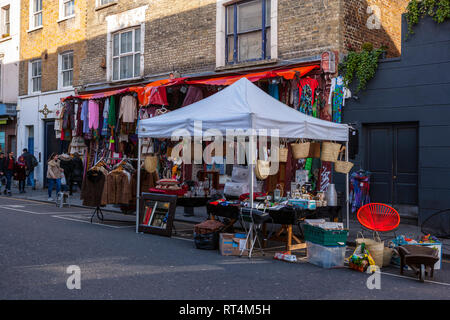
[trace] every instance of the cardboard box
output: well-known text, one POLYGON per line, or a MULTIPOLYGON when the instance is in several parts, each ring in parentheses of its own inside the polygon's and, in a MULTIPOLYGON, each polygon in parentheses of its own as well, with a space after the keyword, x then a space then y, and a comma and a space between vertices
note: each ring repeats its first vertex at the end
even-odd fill
MULTIPOLYGON (((242 233, 237 233, 233 234, 229 233, 221 233, 219 241, 219 251, 222 256, 239 256, 242 248, 245 248, 246 238, 246 234, 242 233)), ((249 248, 250 241, 247 241, 247 248, 249 248)))

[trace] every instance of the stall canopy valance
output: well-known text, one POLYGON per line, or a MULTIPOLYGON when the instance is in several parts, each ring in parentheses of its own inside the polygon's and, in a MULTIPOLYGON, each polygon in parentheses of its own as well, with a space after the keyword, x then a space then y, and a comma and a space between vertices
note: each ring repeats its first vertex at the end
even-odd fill
POLYGON ((318 119, 304 114, 284 104, 267 94, 247 79, 242 78, 230 86, 209 97, 188 106, 160 116, 140 121, 139 126, 139 137, 170 138, 176 129, 185 129, 192 137, 194 133, 194 121, 202 121, 202 131, 210 129, 220 130, 225 135, 228 129, 232 130, 267 129, 270 136, 270 130, 279 129, 279 136, 283 138, 300 138, 322 140, 348 141, 348 126, 318 119))

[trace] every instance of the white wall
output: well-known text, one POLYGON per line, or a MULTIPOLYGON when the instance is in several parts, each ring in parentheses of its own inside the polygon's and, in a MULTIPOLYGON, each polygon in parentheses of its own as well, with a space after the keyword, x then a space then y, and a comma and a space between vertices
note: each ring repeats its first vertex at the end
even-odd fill
MULTIPOLYGON (((19 57, 20 34, 20 0, 0 0, 0 9, 5 6, 10 5, 10 37, 2 38, 0 33, 0 56, 4 56, 0 60, 2 60, 2 66, 0 82, 0 101, 4 103, 17 103, 18 99, 19 85, 18 77, 19 73, 19 63, 20 55, 19 57)), ((0 17, 0 21, 4 18, 0 17)))

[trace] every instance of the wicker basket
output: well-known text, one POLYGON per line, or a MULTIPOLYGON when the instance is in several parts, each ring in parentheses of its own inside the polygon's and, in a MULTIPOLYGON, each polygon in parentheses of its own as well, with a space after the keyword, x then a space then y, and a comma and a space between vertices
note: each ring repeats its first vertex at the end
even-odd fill
POLYGON ((374 239, 364 238, 361 233, 358 233, 362 235, 356 239, 356 244, 358 247, 361 243, 365 242, 366 247, 373 259, 375 263, 379 268, 383 268, 384 256, 384 242, 382 242, 379 238, 375 240, 375 236, 374 234, 374 239))
POLYGON ((327 142, 323 142, 322 145, 321 160, 324 161, 331 162, 335 162, 338 160, 339 152, 341 148, 341 144, 337 143, 327 142))
POLYGON ((309 142, 301 142, 297 143, 291 143, 292 151, 294 159, 301 159, 308 158, 308 156, 310 151, 310 147, 311 143, 309 142))
POLYGON ((255 174, 258 180, 263 180, 267 179, 270 173, 270 161, 258 160, 257 161, 255 168, 255 174))
POLYGON ((312 142, 310 146, 310 149, 309 153, 308 158, 320 158, 321 156, 321 143, 319 142, 312 142))
POLYGON ((146 155, 144 162, 144 166, 145 170, 149 173, 153 173, 157 171, 158 157, 156 156, 148 155, 147 157, 146 155))
POLYGON ((354 165, 354 164, 348 161, 342 161, 341 159, 343 155, 343 150, 344 152, 345 148, 344 146, 340 153, 338 159, 339 160, 335 162, 335 170, 336 172, 345 174, 349 173, 352 168, 354 165))
POLYGON ((288 148, 285 147, 281 147, 279 150, 279 162, 287 162, 288 156, 288 148))

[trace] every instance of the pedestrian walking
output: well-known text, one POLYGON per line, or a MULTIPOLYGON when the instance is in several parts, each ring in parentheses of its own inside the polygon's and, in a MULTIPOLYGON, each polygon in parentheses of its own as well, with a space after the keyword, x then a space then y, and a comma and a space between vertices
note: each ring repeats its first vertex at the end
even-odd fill
POLYGON ((27 185, 32 187, 33 190, 35 190, 34 171, 34 169, 38 166, 38 162, 35 156, 27 151, 29 150, 25 148, 24 148, 21 156, 23 156, 25 160, 25 162, 27 166, 27 185))
POLYGON ((15 170, 16 163, 13 152, 9 152, 7 157, 5 158, 3 168, 6 178, 6 187, 4 191, 4 194, 6 194, 11 197, 11 184, 12 180, 15 170))
POLYGON ((1 152, 0 155, 0 195, 1 193, 1 189, 4 185, 6 191, 6 178, 4 170, 4 166, 5 156, 3 152, 1 152))
POLYGON ((55 201, 52 197, 52 192, 54 184, 56 187, 56 195, 58 195, 61 189, 61 178, 63 170, 60 166, 60 161, 57 154, 53 153, 50 157, 48 163, 47 171, 48 187, 48 196, 49 196, 48 200, 51 201, 55 201))
POLYGON ((72 174, 70 186, 70 195, 72 195, 73 191, 73 185, 76 183, 79 190, 81 190, 82 185, 83 177, 84 166, 79 154, 78 153, 74 153, 72 160, 72 174))
POLYGON ((20 193, 25 193, 25 182, 27 177, 26 173, 27 171, 27 167, 24 156, 20 156, 17 161, 14 170, 14 179, 18 181, 19 194, 20 193))
POLYGON ((60 167, 63 169, 64 173, 64 178, 62 178, 61 182, 63 191, 69 191, 69 187, 71 184, 73 170, 73 166, 72 159, 68 154, 61 154, 59 157, 60 163, 60 167))

